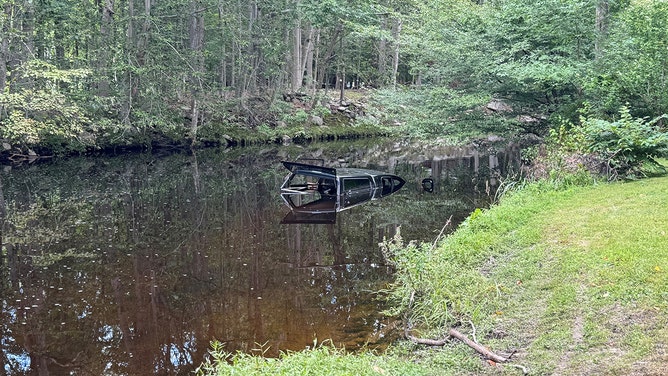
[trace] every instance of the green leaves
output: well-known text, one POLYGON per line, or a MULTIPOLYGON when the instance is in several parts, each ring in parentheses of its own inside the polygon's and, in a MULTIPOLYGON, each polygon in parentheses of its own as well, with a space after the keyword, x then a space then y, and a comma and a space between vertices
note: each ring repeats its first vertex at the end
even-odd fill
POLYGON ((75 69, 59 69, 54 65, 42 60, 36 59, 26 62, 22 68, 25 76, 35 79, 43 79, 52 87, 59 84, 71 84, 78 80, 84 79, 88 77, 92 74, 91 70, 83 68, 75 69))
POLYGON ((65 95, 56 91, 30 90, 24 90, 19 93, 11 94, 0 94, 0 106, 7 115, 0 119, 0 136, 15 144, 28 146, 39 145, 44 146, 50 144, 56 146, 63 142, 70 144, 72 148, 79 147, 85 147, 85 142, 80 138, 86 127, 91 122, 86 116, 82 109, 67 99, 65 95))
POLYGON ((665 75, 668 70, 668 3, 661 1, 636 2, 615 16, 611 23, 611 29, 608 37, 602 46, 603 53, 595 62, 592 73, 585 88, 597 110, 605 114, 612 114, 621 106, 629 102, 638 116, 654 116, 668 112, 668 80, 665 75))
POLYGON ((655 158, 666 155, 668 151, 668 132, 657 126, 658 120, 666 119, 665 115, 656 118, 649 122, 643 118, 633 118, 628 107, 624 106, 620 110, 620 120, 612 121, 597 119, 583 119, 581 128, 589 145, 589 151, 600 155, 607 160, 610 167, 617 174, 623 177, 635 177, 636 173, 640 173, 644 162, 656 164, 655 158))

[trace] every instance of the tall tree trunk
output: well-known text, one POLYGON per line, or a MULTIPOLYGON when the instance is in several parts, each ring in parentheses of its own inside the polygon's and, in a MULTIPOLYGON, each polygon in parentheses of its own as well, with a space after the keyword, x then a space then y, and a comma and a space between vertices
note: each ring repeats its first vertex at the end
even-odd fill
POLYGON ((339 86, 340 93, 339 94, 339 101, 341 105, 344 101, 345 97, 345 92, 346 78, 345 73, 346 67, 344 57, 343 59, 344 53, 344 35, 342 34, 340 42, 339 50, 338 69, 338 77, 337 82, 339 86))
POLYGON ((609 0, 598 0, 596 7, 596 14, 595 25, 596 29, 595 44, 595 57, 598 58, 601 56, 602 52, 601 44, 604 40, 607 34, 608 23, 609 5, 609 0))
MULTIPOLYGON (((14 14, 14 24, 20 24, 21 36, 18 41, 13 40, 10 46, 10 51, 15 48, 14 56, 9 57, 9 67, 11 74, 11 79, 16 87, 31 88, 34 86, 34 79, 22 74, 22 69, 18 69, 22 64, 35 58, 34 49, 34 30, 35 20, 34 5, 31 0, 25 0, 22 4, 23 13, 17 18, 14 14)), ((15 6, 14 11, 19 12, 15 6)))
POLYGON ((141 29, 141 32, 136 43, 137 47, 136 54, 137 62, 140 67, 145 66, 146 60, 147 51, 150 41, 151 18, 152 4, 152 0, 144 0, 144 16, 141 29))
POLYGON ((110 52, 108 46, 110 46, 112 42, 113 26, 114 4, 114 0, 103 0, 100 4, 101 21, 100 24, 100 44, 98 48, 98 56, 97 67, 100 71, 102 77, 97 85, 98 95, 105 97, 109 95, 109 85, 108 70, 110 62, 110 52))
POLYGON ((303 80, 302 57, 302 36, 301 21, 302 20, 298 19, 295 21, 295 25, 293 29, 292 54, 291 71, 291 86, 292 92, 297 92, 301 89, 303 80))
POLYGON ((25 62, 31 60, 35 58, 35 49, 34 47, 35 43, 34 39, 35 19, 35 6, 32 0, 25 0, 24 3, 25 15, 24 19, 22 23, 23 35, 24 35, 23 40, 24 52, 22 61, 25 62))
POLYGON ((5 3, 2 10, 3 14, 1 19, 0 32, 1 33, 0 38, 0 93, 4 93, 7 83, 7 67, 10 57, 9 52, 10 38, 10 19, 12 11, 11 10, 11 4, 5 3))
POLYGON ((220 32, 221 42, 222 43, 221 50, 221 54, 219 58, 219 76, 220 86, 219 95, 222 97, 227 86, 227 54, 224 16, 226 11, 225 10, 225 5, 221 0, 218 5, 218 15, 220 32))
POLYGON ((60 67, 66 67, 65 50, 64 41, 65 37, 64 32, 64 26, 62 17, 58 16, 54 19, 54 26, 53 31, 54 35, 53 37, 55 46, 55 52, 56 64, 60 67))
POLYGON ((310 81, 312 81, 312 76, 313 72, 312 67, 314 44, 314 35, 315 29, 309 23, 308 28, 307 40, 303 48, 302 56, 302 60, 300 66, 301 71, 302 75, 302 86, 305 79, 306 79, 308 85, 310 85, 310 81))
POLYGON ((191 15, 189 31, 189 45, 191 52, 191 72, 189 82, 191 86, 191 115, 190 134, 192 146, 196 144, 198 130, 200 118, 200 109, 199 98, 202 87, 201 77, 203 72, 203 55, 204 33, 204 18, 203 14, 205 10, 201 2, 197 0, 191 2, 191 15))
MULTIPOLYGON (((247 9, 246 41, 236 45, 238 49, 237 53, 239 74, 237 81, 238 87, 237 92, 237 96, 241 98, 240 105, 245 108, 245 99, 251 91, 255 92, 256 71, 259 65, 258 46, 258 41, 262 38, 256 34, 256 22, 259 16, 259 8, 256 0, 253 0, 248 4, 247 9), (246 47, 244 51, 243 47, 244 43, 246 47)), ((239 17, 239 34, 243 33, 243 17, 239 17)), ((237 4, 240 10, 242 2, 238 1, 237 4)))
POLYGON ((311 81, 311 89, 315 98, 315 95, 320 88, 319 82, 319 74, 320 68, 319 64, 320 54, 320 48, 319 50, 321 33, 320 29, 316 29, 315 39, 314 44, 314 51, 310 58, 310 62, 309 65, 313 68, 309 74, 311 81))
MULTIPOLYGON (((323 85, 328 88, 328 82, 324 82, 328 79, 326 74, 331 63, 335 60, 335 56, 334 52, 336 45, 343 30, 343 26, 340 22, 336 28, 323 58, 323 61, 319 70, 319 76, 317 80, 319 84, 323 85)), ((335 88, 338 88, 338 84, 336 84, 335 88)))
MULTIPOLYGON (((134 82, 135 81, 131 69, 126 69, 125 75, 126 87, 127 92, 125 98, 123 98, 123 103, 120 118, 121 122, 128 124, 130 123, 130 115, 132 110, 133 100, 137 88, 134 82)), ((134 23, 135 14, 134 9, 134 0, 128 0, 128 21, 126 35, 126 46, 125 44, 127 61, 128 66, 134 66, 133 57, 135 48, 134 23)))
MULTIPOLYGON (((377 85, 387 85, 387 40, 382 33, 380 40, 378 44, 378 63, 377 61, 378 80, 377 85)), ((383 33, 387 28, 387 18, 384 14, 381 23, 381 32, 383 33)))
POLYGON ((392 83, 394 90, 396 90, 397 84, 397 79, 399 62, 400 44, 400 35, 402 27, 402 19, 396 19, 395 27, 394 25, 393 30, 394 51, 393 62, 393 70, 392 83))

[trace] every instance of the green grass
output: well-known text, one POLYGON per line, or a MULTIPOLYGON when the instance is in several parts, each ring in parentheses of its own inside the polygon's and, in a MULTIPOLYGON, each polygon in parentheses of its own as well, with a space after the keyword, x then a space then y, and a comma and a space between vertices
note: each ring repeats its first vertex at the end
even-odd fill
MULTIPOLYGON (((555 189, 544 183, 532 184, 503 198, 500 204, 490 209, 476 212, 453 234, 440 242, 438 246, 413 244, 397 238, 386 250, 398 267, 397 282, 390 294, 396 307, 393 311, 400 316, 408 312, 415 335, 434 338, 442 337, 451 326, 470 336, 475 332, 480 343, 501 354, 513 353, 512 362, 524 366, 533 374, 586 374, 590 375, 663 374, 668 363, 668 178, 661 177, 632 182, 555 189)), ((428 348, 404 342, 383 355, 351 355, 328 347, 287 355, 276 361, 239 355, 211 374, 232 374, 247 367, 264 374, 360 374, 381 375, 426 374, 435 375, 486 374, 522 374, 517 367, 490 367, 465 345, 454 341, 441 348, 428 348)))
POLYGON ((278 375, 292 376, 299 375, 305 376, 310 375, 316 376, 327 375, 403 375, 426 375, 427 373, 425 369, 391 356, 382 355, 375 355, 369 352, 353 355, 326 345, 317 345, 313 350, 283 353, 279 358, 266 358, 240 353, 233 354, 224 352, 219 348, 220 344, 214 344, 213 358, 211 362, 206 363, 198 370, 198 374, 251 376, 278 375))
MULTIPOLYGON (((668 344, 668 333, 664 328, 668 320, 668 222, 668 178, 658 178, 629 183, 608 185, 579 190, 566 200, 559 196, 557 208, 535 218, 536 224, 543 232, 539 244, 549 265, 530 281, 527 292, 516 291, 517 297, 526 304, 535 306, 535 312, 539 313, 541 307, 535 305, 535 296, 539 291, 546 296, 546 309, 535 317, 513 314, 515 321, 527 323, 536 320, 529 331, 537 333, 537 338, 531 345, 530 361, 547 364, 546 371, 565 369, 588 373, 629 373, 646 363, 658 368, 666 359, 665 348, 668 344)), ((509 264, 503 268, 516 275, 522 271, 509 264)))

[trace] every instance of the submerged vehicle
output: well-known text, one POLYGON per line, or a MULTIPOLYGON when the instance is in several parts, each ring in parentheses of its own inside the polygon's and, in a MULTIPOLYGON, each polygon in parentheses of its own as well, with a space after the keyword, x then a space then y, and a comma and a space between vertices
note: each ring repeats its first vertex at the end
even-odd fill
POLYGON ((397 191, 405 184, 405 180, 398 176, 384 172, 366 169, 354 168, 332 168, 303 163, 282 161, 283 165, 290 171, 281 187, 281 197, 291 210, 281 223, 334 223, 336 219, 336 213, 375 199, 387 196, 397 191))

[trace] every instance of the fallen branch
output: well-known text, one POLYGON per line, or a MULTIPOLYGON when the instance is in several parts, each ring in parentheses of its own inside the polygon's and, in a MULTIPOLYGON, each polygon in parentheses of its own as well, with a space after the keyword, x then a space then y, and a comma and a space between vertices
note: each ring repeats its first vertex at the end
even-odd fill
POLYGON ((446 339, 441 340, 437 340, 421 338, 416 337, 409 334, 406 334, 406 338, 413 342, 413 343, 430 346, 443 346, 447 343, 446 339))
POLYGON ((485 358, 493 361, 499 363, 504 363, 509 361, 509 358, 503 357, 496 354, 484 347, 473 341, 458 331, 451 328, 448 333, 451 337, 455 337, 467 345, 475 350, 485 358))
MULTIPOLYGON (((454 329, 450 329, 448 332, 449 337, 453 337, 461 341, 473 349, 484 357, 497 363, 507 363, 510 359, 496 354, 484 347, 473 341, 460 332, 454 329)), ((406 338, 417 344, 421 344, 429 346, 442 346, 447 343, 447 339, 437 340, 418 338, 406 333, 406 338)))

